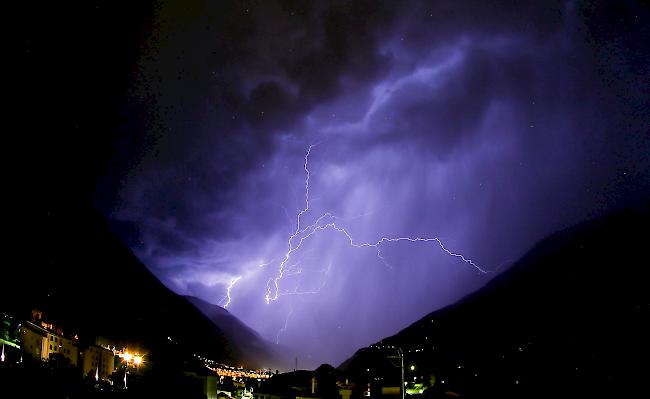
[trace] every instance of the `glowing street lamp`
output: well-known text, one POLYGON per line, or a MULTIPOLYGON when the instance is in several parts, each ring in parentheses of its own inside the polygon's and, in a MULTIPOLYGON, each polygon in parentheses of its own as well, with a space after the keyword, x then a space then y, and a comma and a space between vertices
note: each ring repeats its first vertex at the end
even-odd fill
POLYGON ((398 355, 396 356, 388 356, 389 359, 399 358, 400 359, 401 381, 401 385, 400 389, 401 393, 401 399, 405 399, 405 385, 406 385, 404 377, 404 354, 401 348, 397 346, 397 351, 398 355))
POLYGON ((130 352, 126 351, 118 355, 124 363, 124 368, 125 372, 124 377, 124 384, 125 390, 127 387, 127 377, 129 365, 137 367, 143 363, 143 356, 136 353, 137 354, 128 353, 130 352))
POLYGON ((138 366, 144 362, 144 356, 137 353, 133 354, 128 352, 128 351, 117 355, 124 361, 125 367, 129 368, 128 367, 129 365, 138 366))

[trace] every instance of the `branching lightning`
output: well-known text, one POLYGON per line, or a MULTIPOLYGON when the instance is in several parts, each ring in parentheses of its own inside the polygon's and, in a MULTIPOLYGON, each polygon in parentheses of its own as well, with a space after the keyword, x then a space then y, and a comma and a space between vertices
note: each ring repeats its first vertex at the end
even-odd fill
MULTIPOLYGON (((304 225, 303 217, 310 211, 310 183, 311 173, 309 167, 309 158, 313 149, 318 144, 311 144, 304 157, 303 169, 305 173, 304 190, 304 207, 298 211, 292 231, 286 242, 286 252, 280 257, 282 260, 279 265, 276 275, 268 280, 264 300, 268 305, 272 301, 276 301, 280 296, 291 295, 316 294, 320 292, 327 282, 331 267, 331 263, 324 273, 326 277, 319 288, 312 290, 302 291, 298 289, 283 292, 279 289, 281 280, 286 277, 300 274, 304 271, 300 267, 300 262, 289 263, 293 256, 309 238, 320 232, 328 230, 335 231, 345 236, 351 247, 358 248, 374 248, 378 258, 387 268, 393 268, 382 255, 381 247, 388 244, 400 242, 423 243, 434 243, 445 253, 471 266, 479 272, 485 274, 490 272, 477 265, 474 261, 461 254, 448 249, 438 237, 382 237, 374 242, 357 242, 348 231, 336 222, 342 219, 329 212, 324 213, 317 218, 312 224, 304 225)), ((241 275, 232 279, 227 289, 227 301, 224 308, 231 303, 231 291, 237 282, 245 276, 241 275)), ((278 332, 277 339, 285 329, 289 319, 293 311, 293 307, 285 322, 285 327, 278 332)), ((259 268, 272 264, 276 259, 259 265, 259 268)), ((287 217, 288 213, 284 207, 287 217)))
POLYGON ((287 263, 295 252, 299 250, 304 242, 317 233, 326 230, 334 230, 344 235, 349 242, 350 246, 357 248, 374 248, 378 257, 388 268, 392 267, 381 254, 381 246, 390 243, 405 241, 406 242, 435 242, 439 248, 449 255, 457 258, 484 274, 489 272, 482 268, 473 261, 462 254, 449 250, 438 237, 381 237, 377 242, 357 242, 346 229, 335 223, 338 217, 328 212, 324 213, 311 224, 301 229, 302 218, 310 209, 309 197, 310 193, 310 182, 309 157, 312 150, 316 145, 310 145, 304 159, 303 168, 306 174, 305 183, 305 204, 296 217, 295 229, 287 241, 287 249, 275 277, 270 279, 267 284, 266 294, 264 298, 267 304, 285 294, 280 292, 280 282, 287 274, 287 263))
MULTIPOLYGON (((281 292, 278 294, 279 296, 296 295, 316 294, 320 293, 327 283, 332 264, 331 266, 331 262, 325 270, 321 271, 325 276, 322 282, 318 288, 310 290, 301 290, 299 286, 292 291, 281 292)), ((302 274, 302 270, 299 270, 294 273, 297 274, 302 274)), ((288 275, 288 273, 284 275, 288 275)))
MULTIPOLYGON (((230 304, 232 300, 231 292, 238 281, 251 273, 247 273, 243 275, 234 276, 230 281, 226 289, 226 296, 220 301, 226 301, 222 308, 227 309, 230 304)), ((263 268, 272 264, 276 261, 276 258, 272 259, 272 260, 258 264, 256 268, 251 272, 253 273, 263 268)))
POLYGON ((231 280, 228 287, 227 288, 227 301, 222 308, 226 309, 229 305, 231 302, 231 291, 234 286, 243 276, 240 275, 233 278, 231 280))
POLYGON ((309 189, 310 171, 308 167, 308 162, 311 151, 316 145, 310 145, 304 158, 304 163, 303 167, 306 173, 305 186, 305 207, 297 214, 296 228, 288 240, 288 250, 284 255, 284 257, 280 265, 278 275, 267 284, 267 291, 265 297, 267 304, 272 300, 277 300, 279 289, 279 281, 284 276, 285 266, 292 253, 300 247, 300 245, 304 240, 304 238, 300 240, 300 244, 294 248, 293 243, 294 239, 301 233, 301 219, 304 214, 309 211, 309 189), (273 298, 271 298, 272 288, 270 284, 272 280, 275 287, 275 292, 273 298))
POLYGON ((280 336, 281 334, 287 330, 289 320, 292 315, 294 310, 292 306, 285 320, 284 326, 280 329, 276 335, 276 344, 279 344, 280 336))

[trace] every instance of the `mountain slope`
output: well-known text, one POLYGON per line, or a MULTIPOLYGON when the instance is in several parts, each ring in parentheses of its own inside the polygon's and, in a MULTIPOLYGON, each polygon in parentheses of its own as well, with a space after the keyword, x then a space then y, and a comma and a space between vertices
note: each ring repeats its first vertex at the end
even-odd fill
POLYGON ((27 266, 7 269, 5 287, 1 290, 0 306, 24 318, 28 318, 30 309, 34 307, 43 310, 45 318, 63 326, 65 333, 77 332, 82 340, 93 341, 95 334, 143 347, 150 351, 149 362, 175 367, 191 359, 193 353, 199 353, 219 361, 239 364, 223 331, 185 299, 165 287, 132 253, 123 243, 112 234, 102 216, 92 210, 76 210, 73 219, 64 214, 49 214, 39 227, 38 251, 24 252, 27 266))
MULTIPOLYGON (((453 305, 430 314, 394 336, 384 339, 378 346, 396 346, 404 349, 407 367, 407 381, 414 377, 430 385, 432 374, 435 382, 428 393, 434 396, 449 390, 467 397, 608 396, 619 397, 625 393, 637 398, 644 389, 641 384, 648 368, 644 363, 650 353, 647 338, 650 334, 647 322, 650 318, 650 293, 648 289, 647 254, 650 220, 649 213, 628 211, 581 224, 558 233, 542 241, 510 269, 495 278, 482 289, 453 305)), ((362 379, 361 370, 369 363, 369 352, 375 353, 383 349, 365 349, 341 366, 362 379)))
POLYGON ((217 326, 222 330, 228 341, 232 343, 234 355, 249 366, 258 368, 287 369, 290 362, 282 357, 279 347, 265 340, 256 332, 227 311, 227 310, 221 307, 191 296, 184 297, 197 308, 217 326))

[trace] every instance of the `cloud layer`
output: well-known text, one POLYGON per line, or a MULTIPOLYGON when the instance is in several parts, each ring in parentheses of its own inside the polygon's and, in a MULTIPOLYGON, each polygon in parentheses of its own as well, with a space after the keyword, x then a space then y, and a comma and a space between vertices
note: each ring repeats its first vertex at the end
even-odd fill
POLYGON ((358 242, 376 243, 381 237, 440 237, 446 248, 469 257, 488 271, 506 266, 547 234, 591 215, 643 201, 649 192, 647 42, 648 10, 632 2, 616 5, 558 2, 523 5, 511 1, 494 8, 481 1, 312 3, 290 2, 184 2, 182 6, 160 2, 151 33, 142 44, 139 75, 132 85, 127 123, 117 132, 112 174, 99 186, 107 195, 99 198, 114 227, 152 271, 173 289, 225 305, 228 284, 241 275, 232 289, 229 310, 270 339, 292 347, 310 368, 324 362, 337 364, 354 351, 467 294, 492 278, 445 252, 434 243, 388 243, 381 246, 382 261, 374 248, 352 248, 344 235, 333 229, 318 231, 288 258, 277 301, 264 302, 269 280, 277 277, 300 211, 305 208, 305 155, 310 145, 310 209, 300 219, 305 227, 327 211, 358 242))

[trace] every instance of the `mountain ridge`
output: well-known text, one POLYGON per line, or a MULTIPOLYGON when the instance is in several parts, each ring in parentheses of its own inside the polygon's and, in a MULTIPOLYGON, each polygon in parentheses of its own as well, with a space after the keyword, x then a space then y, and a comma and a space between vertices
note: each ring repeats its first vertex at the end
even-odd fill
MULTIPOLYGON (((244 324, 233 316, 217 324, 197 308, 196 304, 166 287, 111 230, 103 216, 93 209, 78 208, 72 213, 48 213, 40 222, 41 235, 48 238, 42 241, 42 250, 31 254, 29 267, 9 268, 3 276, 14 284, 6 284, 0 292, 0 308, 23 318, 28 318, 32 308, 43 310, 45 319, 63 327, 65 334, 78 334, 81 340, 92 344, 95 336, 102 336, 118 342, 125 342, 148 349, 157 364, 182 363, 198 354, 226 364, 249 366, 253 368, 260 366, 254 357, 239 358, 240 354, 249 352, 242 349, 237 337, 227 333, 244 324)), ((258 335, 246 326, 246 337, 258 335)))
POLYGON ((650 212, 646 210, 626 210, 581 223, 551 235, 539 242, 510 268, 473 293, 450 305, 430 313, 399 332, 357 352, 338 367, 360 377, 374 351, 403 349, 406 361, 417 365, 417 371, 406 375, 424 379, 434 376, 439 382, 430 388, 455 392, 467 397, 516 396, 538 397, 543 393, 557 395, 560 389, 575 396, 607 393, 640 392, 643 368, 635 368, 650 351, 644 337, 650 336, 650 331, 645 322, 650 315, 650 297, 645 286, 648 274, 643 267, 644 251, 650 226, 650 212))
POLYGON ((215 324, 220 327, 233 345, 235 354, 245 362, 253 365, 257 368, 288 369, 290 362, 281 355, 281 348, 274 344, 265 340, 260 334, 233 315, 226 309, 217 305, 208 302, 200 298, 188 295, 184 297, 215 324))

